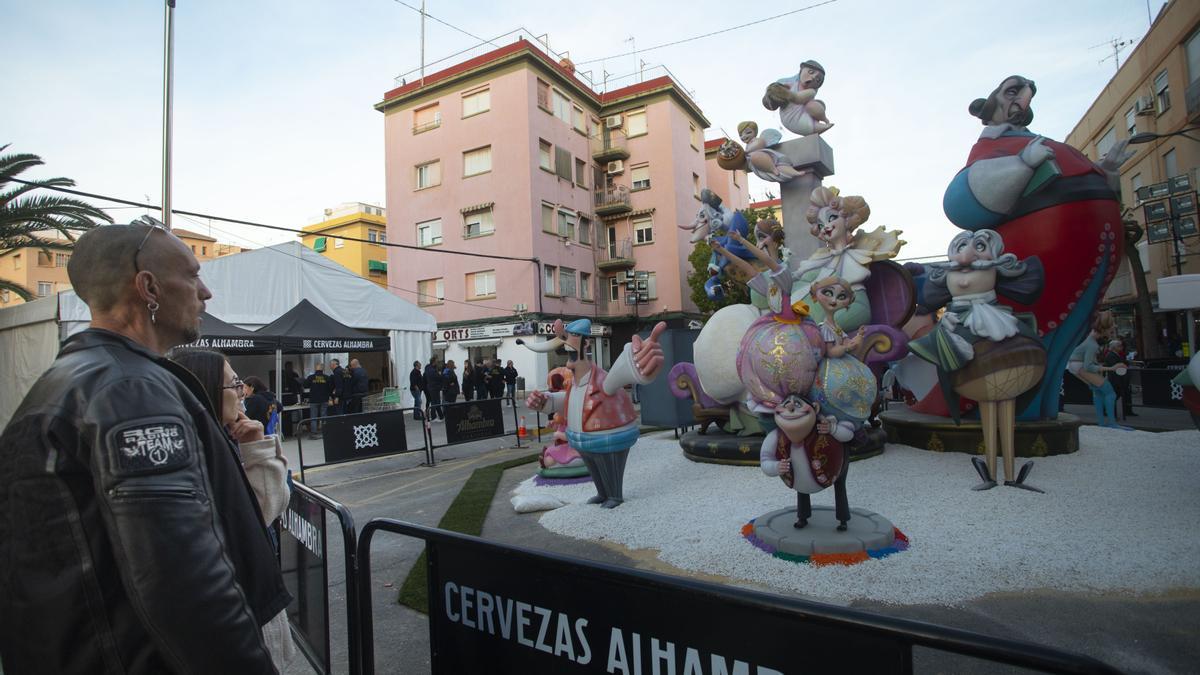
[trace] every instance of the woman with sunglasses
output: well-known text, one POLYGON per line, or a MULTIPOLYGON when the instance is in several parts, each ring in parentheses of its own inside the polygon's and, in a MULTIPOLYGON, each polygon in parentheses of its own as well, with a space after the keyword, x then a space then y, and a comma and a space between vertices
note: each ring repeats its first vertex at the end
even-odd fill
MULTIPOLYGON (((171 359, 194 374, 206 393, 212 409, 238 447, 243 468, 260 508, 264 525, 274 540, 274 530, 269 525, 284 514, 290 498, 287 462, 278 435, 265 435, 262 423, 247 417, 243 404, 246 388, 222 353, 201 349, 185 349, 172 351, 171 359)), ((271 652, 274 663, 281 673, 294 656, 295 651, 284 610, 262 626, 264 640, 271 652)))

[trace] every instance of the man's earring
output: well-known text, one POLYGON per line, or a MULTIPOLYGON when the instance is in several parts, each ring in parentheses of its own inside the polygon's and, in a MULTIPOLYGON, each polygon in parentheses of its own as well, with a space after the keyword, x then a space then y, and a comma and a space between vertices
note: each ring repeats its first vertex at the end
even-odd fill
POLYGON ((153 302, 147 303, 147 308, 150 313, 150 316, 152 324, 156 324, 156 313, 160 306, 156 301, 151 301, 153 302))

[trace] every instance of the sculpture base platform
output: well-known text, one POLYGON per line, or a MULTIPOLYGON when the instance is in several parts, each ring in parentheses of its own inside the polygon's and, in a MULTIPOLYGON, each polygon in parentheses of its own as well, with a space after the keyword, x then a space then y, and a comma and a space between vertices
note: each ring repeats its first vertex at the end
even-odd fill
MULTIPOLYGON (((958 426, 951 419, 917 413, 906 409, 885 411, 879 414, 889 441, 937 452, 961 452, 971 454, 984 454, 983 439, 979 420, 964 419, 958 426)), ((1056 420, 1015 423, 1015 454, 1019 457, 1038 457, 1073 453, 1079 450, 1078 430, 1083 421, 1075 415, 1060 413, 1056 420)))
MULTIPOLYGON (((689 431, 681 437, 680 444, 685 456, 692 461, 710 463, 745 466, 758 466, 761 447, 764 437, 760 435, 740 436, 729 434, 716 430, 711 430, 706 434, 701 434, 697 431, 689 431)), ((881 454, 888 439, 888 435, 882 428, 866 427, 848 447, 851 461, 875 456, 881 454)))
MULTIPOLYGON (((796 511, 794 507, 773 511, 760 516, 753 521, 754 544, 780 557, 810 558, 815 562, 823 555, 859 557, 863 559, 885 555, 907 547, 907 540, 898 539, 896 529, 888 519, 879 514, 853 507, 846 531, 837 531, 838 522, 833 508, 828 506, 814 506, 812 515, 805 528, 795 529, 796 511)), ((844 562, 853 562, 848 557, 844 562)))

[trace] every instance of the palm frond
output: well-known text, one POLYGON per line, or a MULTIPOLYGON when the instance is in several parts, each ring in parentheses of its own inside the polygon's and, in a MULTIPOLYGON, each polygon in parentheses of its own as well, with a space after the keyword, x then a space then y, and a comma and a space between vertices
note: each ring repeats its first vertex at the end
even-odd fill
POLYGON ((5 183, 11 178, 30 168, 44 164, 44 162, 39 156, 28 153, 21 153, 17 154, 0 156, 0 183, 5 183))
POLYGON ((26 301, 32 300, 36 297, 35 294, 23 286, 14 282, 3 279, 0 279, 0 290, 5 290, 13 292, 26 301))

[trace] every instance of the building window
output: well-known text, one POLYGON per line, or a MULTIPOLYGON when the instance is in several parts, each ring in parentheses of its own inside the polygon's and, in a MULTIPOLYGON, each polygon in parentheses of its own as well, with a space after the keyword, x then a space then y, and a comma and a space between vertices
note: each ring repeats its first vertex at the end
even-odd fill
POLYGON ((317 252, 324 252, 326 248, 327 237, 315 237, 313 243, 313 250, 317 252))
POLYGON ((548 112, 550 111, 550 88, 549 84, 539 79, 537 82, 537 106, 548 112))
POLYGON ((434 104, 414 111, 414 116, 413 135, 438 128, 441 124, 441 113, 438 104, 434 104))
POLYGON ((587 129, 586 124, 586 120, 583 109, 576 105, 572 105, 572 109, 571 124, 575 130, 586 135, 587 129))
POLYGON ((647 134, 647 129, 646 112, 644 108, 634 111, 630 111, 625 114, 625 128, 627 137, 632 137, 647 134))
POLYGON ((1185 43, 1185 57, 1187 61, 1189 84, 1200 79, 1200 30, 1198 30, 1189 37, 1185 43))
POLYGON ((1116 134, 1115 127, 1108 130, 1096 143, 1096 149, 1098 158, 1104 158, 1116 142, 1116 134))
POLYGON ((53 282, 43 282, 39 281, 37 284, 37 297, 47 297, 53 293, 53 282))
POLYGON ((649 272, 647 275, 647 283, 648 299, 657 299, 656 272, 649 272))
POLYGON ((562 237, 573 240, 576 235, 576 229, 577 219, 575 214, 561 209, 558 213, 558 227, 557 234, 562 237))
POLYGON ((732 179, 732 183, 735 188, 739 186, 737 174, 739 172, 735 171, 730 172, 732 179))
POLYGON ((387 272, 387 264, 385 261, 373 260, 368 260, 368 271, 369 275, 374 276, 382 275, 386 276, 387 272))
POLYGON ((555 208, 551 205, 544 203, 542 205, 542 231, 548 233, 553 234, 557 234, 557 226, 555 216, 555 208))
POLYGON ((634 244, 648 244, 653 242, 653 238, 652 219, 648 217, 633 220, 632 224, 634 232, 634 244))
POLYGON ((488 172, 491 170, 491 147, 487 146, 479 149, 467 151, 463 153, 464 172, 464 177, 467 177, 488 172))
POLYGON ((650 174, 648 165, 642 165, 637 167, 632 167, 631 172, 631 189, 634 190, 648 189, 650 186, 650 174))
POLYGON ((55 266, 60 268, 67 267, 68 262, 70 259, 71 255, 66 253, 55 253, 55 266))
POLYGON ((563 93, 556 89, 552 91, 553 99, 553 114, 558 118, 567 124, 571 124, 572 104, 568 98, 563 93))
POLYGON ((437 245, 442 243, 442 226, 440 218, 423 222, 417 224, 417 242, 418 246, 425 247, 437 245))
POLYGON ((373 243, 381 244, 385 244, 387 240, 385 231, 371 229, 368 232, 368 240, 373 243))
POLYGON ((557 295, 556 288, 556 283, 558 274, 557 267, 549 265, 543 267, 543 294, 551 296, 557 295))
POLYGON ((1176 150, 1172 149, 1163 155, 1164 166, 1166 170, 1166 177, 1169 179, 1179 175, 1177 160, 1176 150))
POLYGON ((53 259, 50 253, 43 251, 39 251, 37 254, 37 267, 53 267, 53 259))
POLYGON ((619 302, 620 298, 620 290, 622 286, 622 281, 620 277, 616 276, 609 277, 609 300, 612 302, 619 302))
POLYGON ((6 303, 10 302, 11 296, 9 291, 0 289, 0 303, 6 303))
POLYGON ((195 255, 196 253, 196 246, 194 245, 190 245, 191 252, 195 255))
POLYGON ((588 301, 593 301, 592 284, 592 274, 585 272, 579 272, 579 296, 581 300, 588 301))
POLYGON ((462 117, 464 118, 488 111, 490 108, 490 89, 484 87, 484 89, 464 94, 462 98, 462 117))
POLYGON ((1170 108, 1170 101, 1168 77, 1168 72, 1164 70, 1154 79, 1154 88, 1157 104, 1157 111, 1160 115, 1170 108))
POLYGON ((546 171, 554 171, 552 146, 549 142, 539 139, 539 166, 546 171))
POLYGON ((207 246, 202 244, 201 249, 201 255, 207 256, 207 246))
POLYGON ((466 275, 466 287, 469 294, 468 299, 480 299, 494 297, 496 293, 495 274, 494 270, 488 270, 471 273, 466 275))
POLYGON ((691 146, 699 151, 701 144, 699 140, 700 135, 698 129, 693 122, 689 122, 689 138, 691 146))
POLYGON ((422 306, 442 304, 444 300, 444 285, 443 278, 418 280, 418 304, 422 306))
POLYGON ((337 249, 343 248, 345 245, 344 239, 340 238, 334 238, 334 248, 337 249))
POLYGON ((578 234, 578 241, 582 244, 588 245, 590 247, 592 240, 592 226, 590 220, 584 217, 579 217, 578 234))
POLYGON ((1125 114, 1126 127, 1129 136, 1133 135, 1137 132, 1136 125, 1136 107, 1130 107, 1125 114))
POLYGON ((693 193, 695 198, 699 199, 701 194, 700 178, 698 174, 692 173, 693 185, 693 193))
POLYGON ((441 179, 440 160, 435 160, 415 167, 415 189, 422 189, 440 185, 441 179))
POLYGON ((1127 202, 1128 203, 1133 203, 1138 201, 1137 192, 1143 185, 1142 175, 1139 173, 1132 176, 1130 181, 1131 191, 1131 195, 1127 202))
POLYGON ((494 230, 493 213, 491 207, 472 211, 464 214, 464 238, 470 238, 493 234, 494 230))
POLYGON ((559 294, 564 297, 574 297, 576 294, 576 270, 571 268, 564 268, 559 269, 559 294))
POLYGON ((569 182, 573 181, 572 174, 572 157, 569 151, 560 146, 555 148, 555 172, 557 176, 569 182))
POLYGON ((13 255, 13 270, 19 270, 23 268, 22 257, 20 253, 13 255))
POLYGON ((575 159, 575 182, 578 186, 586 188, 586 182, 587 166, 585 161, 581 159, 575 159))

